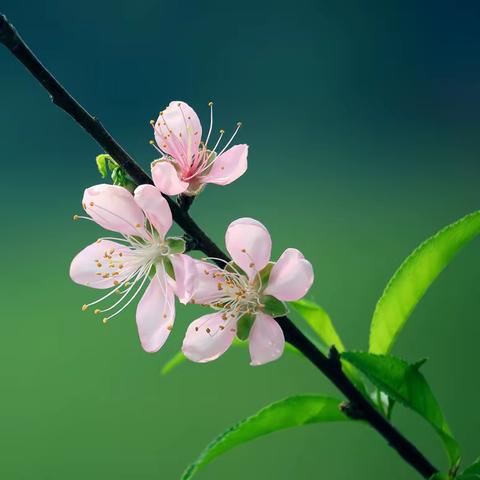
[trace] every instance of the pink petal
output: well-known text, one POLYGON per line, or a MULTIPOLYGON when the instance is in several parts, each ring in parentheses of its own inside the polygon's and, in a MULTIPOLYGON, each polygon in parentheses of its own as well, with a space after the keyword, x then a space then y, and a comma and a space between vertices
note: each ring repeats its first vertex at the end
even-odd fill
POLYGON ((213 264, 198 260, 193 259, 193 263, 195 268, 193 282, 193 287, 190 299, 191 303, 201 304, 205 305, 215 303, 223 296, 223 291, 218 288, 219 283, 223 284, 224 280, 223 277, 219 276, 222 272, 222 270, 213 264))
POLYGON ((175 292, 181 303, 186 304, 190 301, 194 292, 196 281, 197 269, 195 264, 196 260, 185 254, 174 254, 169 257, 173 266, 175 277, 175 292))
POLYGON ((135 202, 132 194, 124 188, 116 185, 100 184, 86 189, 83 198, 83 205, 85 210, 95 222, 106 229, 122 233, 128 235, 144 235, 144 222, 145 218, 143 212, 135 202))
POLYGON ((173 326, 175 315, 175 304, 173 290, 166 280, 165 275, 158 271, 146 290, 137 306, 136 317, 137 326, 141 344, 144 350, 148 352, 156 352, 161 348, 167 339, 173 326))
POLYGON ((251 359, 251 365, 256 366, 271 362, 279 358, 283 353, 285 341, 283 331, 275 320, 270 316, 260 312, 257 315, 249 335, 249 348, 251 359))
POLYGON ((204 183, 212 183, 220 185, 226 185, 231 183, 244 174, 247 168, 248 145, 235 145, 216 158, 209 172, 200 179, 204 183))
POLYGON ((224 353, 232 343, 236 333, 236 319, 232 319, 227 323, 223 320, 221 312, 205 315, 190 324, 187 330, 183 343, 182 350, 186 357, 192 361, 202 363, 214 360, 224 353))
POLYGON ((241 218, 231 223, 227 230, 225 240, 227 249, 236 264, 240 266, 247 274, 252 281, 256 274, 266 266, 270 258, 271 250, 271 240, 270 235, 265 226, 256 220, 249 218, 241 218))
POLYGON ((314 275, 312 266, 297 249, 290 248, 285 250, 273 267, 270 276, 268 285, 264 292, 266 294, 271 295, 283 301, 291 301, 300 299, 309 291, 314 279, 314 275))
POLYGON ((172 215, 170 209, 166 200, 157 188, 152 185, 141 185, 135 189, 134 198, 136 202, 144 212, 151 223, 163 239, 172 225, 172 215))
POLYGON ((125 246, 115 242, 107 240, 100 240, 88 246, 75 256, 70 267, 70 277, 76 283, 94 288, 102 289, 111 288, 124 280, 137 269, 137 264, 132 262, 130 250, 125 246), (112 261, 117 268, 109 268, 109 265, 112 261), (107 278, 103 277, 108 274, 107 278), (116 275, 112 275, 115 271, 116 275))
POLYGON ((201 140, 202 128, 198 117, 194 110, 185 102, 177 101, 172 101, 159 116, 155 124, 155 139, 160 149, 181 162, 191 161, 192 156, 196 155, 201 140))
POLYGON ((152 163, 152 175, 155 186, 163 193, 169 195, 176 195, 184 192, 190 184, 181 180, 175 168, 171 162, 160 160, 152 163))

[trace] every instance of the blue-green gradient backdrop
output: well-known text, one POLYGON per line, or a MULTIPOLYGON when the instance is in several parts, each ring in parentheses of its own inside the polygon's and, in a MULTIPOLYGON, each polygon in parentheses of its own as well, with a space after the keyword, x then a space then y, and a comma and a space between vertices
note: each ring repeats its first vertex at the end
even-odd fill
MULTIPOLYGON (((273 235, 275 257, 292 245, 302 250, 315 266, 316 279, 311 295, 329 311, 349 348, 366 348, 371 311, 386 282, 403 258, 420 242, 450 222, 479 207, 480 7, 478 1, 345 1, 323 0, 214 2, 208 1, 33 1, 3 0, 1 7, 51 70, 91 112, 95 113, 146 169, 156 154, 148 144, 152 132, 147 122, 172 99, 184 99, 207 121, 209 100, 215 100, 217 127, 231 129, 239 119, 245 123, 238 140, 250 144, 250 170, 236 183, 227 187, 209 187, 194 204, 193 216, 222 245, 225 226, 239 216, 253 216, 266 224, 273 235)), ((159 374, 163 363, 178 350, 187 324, 199 311, 180 308, 172 338, 159 354, 145 354, 139 346, 132 307, 105 327, 93 315, 79 311, 82 304, 93 299, 96 293, 73 284, 68 277, 69 261, 75 253, 101 233, 93 224, 71 222, 72 214, 79 212, 83 188, 100 181, 93 161, 101 149, 64 113, 49 103, 47 95, 6 50, 0 49, 0 121, 2 250, 0 364, 0 478, 16 480, 158 480, 178 478, 182 470, 217 433, 272 401, 301 392, 337 393, 307 361, 286 356, 276 363, 260 368, 249 368, 247 351, 233 351, 209 365, 184 364, 169 376, 159 374)), ((428 292, 400 337, 394 352, 412 361, 427 356, 425 370, 469 461, 479 454, 480 432, 478 365, 480 258, 478 241, 468 246, 428 292)), ((279 433, 234 450, 200 472, 198 479, 410 479, 416 476, 373 431, 359 425, 313 426, 279 433)), ((434 433, 416 416, 399 408, 394 420, 439 467, 446 467, 441 446, 434 433)))

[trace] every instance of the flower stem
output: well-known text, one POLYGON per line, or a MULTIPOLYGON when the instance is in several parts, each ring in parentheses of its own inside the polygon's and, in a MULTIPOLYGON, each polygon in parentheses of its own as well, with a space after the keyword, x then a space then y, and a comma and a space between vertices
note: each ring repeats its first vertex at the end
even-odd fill
MULTIPOLYGON (((287 316, 276 318, 283 331, 286 340, 300 351, 341 391, 354 407, 357 415, 372 426, 378 433, 384 437, 392 448, 424 478, 429 478, 438 471, 409 440, 405 437, 384 417, 375 408, 350 381, 343 372, 337 351, 332 347, 330 357, 324 356, 287 316)), ((151 184, 152 180, 117 141, 111 136, 98 119, 85 110, 40 62, 4 15, 0 15, 0 41, 27 69, 48 92, 53 102, 71 116, 129 175, 138 184, 151 184)), ((165 195, 175 221, 196 243, 196 248, 204 252, 209 257, 213 257, 229 261, 228 257, 203 231, 188 214, 188 208, 184 208, 165 195)))

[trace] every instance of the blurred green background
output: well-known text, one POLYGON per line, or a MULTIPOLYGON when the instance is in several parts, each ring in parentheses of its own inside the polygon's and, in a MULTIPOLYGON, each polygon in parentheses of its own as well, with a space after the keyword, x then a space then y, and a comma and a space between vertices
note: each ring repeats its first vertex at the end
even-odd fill
MULTIPOLYGON (((316 267, 313 297, 329 311, 349 348, 366 348, 371 314, 385 283, 404 257, 420 242, 445 225, 479 207, 480 9, 478 2, 381 1, 209 2, 124 1, 44 2, 3 0, 1 7, 46 64, 90 111, 95 114, 145 167, 155 158, 148 121, 172 99, 184 99, 207 121, 209 100, 215 100, 217 126, 232 130, 237 120, 245 122, 238 141, 250 144, 250 167, 246 175, 230 187, 209 187, 194 204, 193 216, 222 245, 225 226, 239 216, 253 216, 266 224, 273 235, 275 257, 290 245, 301 249, 316 267)), ((71 222, 72 214, 79 212, 83 188, 100 181, 93 162, 100 149, 69 117, 49 103, 47 95, 5 49, 0 49, 0 118, 2 250, 0 364, 0 478, 37 480, 84 479, 175 479, 217 433, 270 402, 295 393, 337 393, 307 361, 290 355, 271 365, 251 369, 246 351, 231 351, 219 361, 206 365, 184 364, 167 377, 160 374, 163 363, 179 349, 186 325, 199 311, 182 307, 171 340, 159 354, 145 354, 138 343, 133 307, 104 327, 96 316, 80 312, 80 306, 96 297, 94 292, 71 283, 67 273, 72 256, 101 231, 92 224, 71 222)), ((480 426, 478 365, 480 258, 478 241, 467 247, 430 290, 404 329, 394 352, 408 359, 430 358, 424 369, 463 448, 466 462, 479 455, 480 426)), ((234 450, 200 472, 198 479, 411 479, 416 475, 373 431, 357 425, 325 425, 282 432, 234 450)), ((421 419, 398 408, 395 421, 439 467, 446 467, 439 439, 421 419)))

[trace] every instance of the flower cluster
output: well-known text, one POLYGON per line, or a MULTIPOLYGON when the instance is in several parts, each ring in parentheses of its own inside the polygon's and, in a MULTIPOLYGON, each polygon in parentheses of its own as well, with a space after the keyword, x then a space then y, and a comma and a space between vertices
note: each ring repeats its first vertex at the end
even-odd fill
POLYGON ((104 324, 117 315, 143 293, 137 305, 136 322, 142 347, 148 352, 157 352, 167 339, 175 321, 175 296, 182 303, 200 304, 215 310, 192 322, 187 329, 182 349, 186 357, 195 362, 207 362, 217 358, 226 351, 236 337, 248 341, 252 365, 261 365, 277 359, 283 352, 285 341, 282 330, 274 318, 287 312, 285 302, 299 299, 307 293, 313 282, 313 268, 298 250, 288 247, 276 262, 270 261, 272 243, 268 229, 258 221, 250 218, 241 218, 231 223, 226 232, 225 245, 233 261, 227 262, 213 258, 198 260, 185 254, 185 243, 182 238, 166 236, 172 225, 172 215, 164 195, 197 195, 207 182, 225 185, 240 177, 247 169, 248 145, 236 145, 228 149, 240 125, 225 146, 217 153, 223 133, 212 148, 208 147, 213 127, 213 110, 210 102, 211 119, 206 141, 201 141, 202 129, 196 113, 185 102, 171 102, 153 125, 158 149, 163 157, 151 163, 154 185, 138 185, 133 194, 121 186, 102 184, 85 189, 82 205, 87 215, 73 218, 90 220, 118 235, 101 237, 80 252, 71 263, 70 276, 76 283, 109 292, 95 300, 82 306, 84 311, 92 307, 95 314, 101 314, 104 324))

